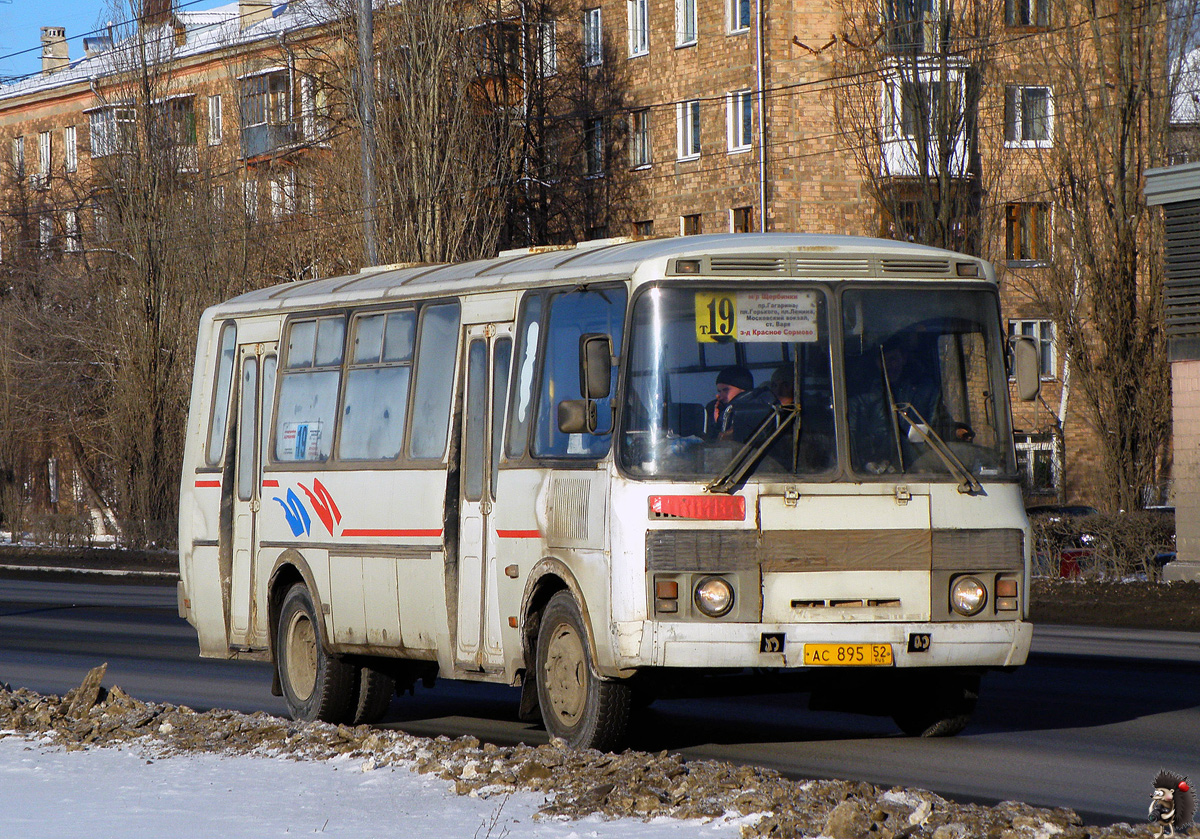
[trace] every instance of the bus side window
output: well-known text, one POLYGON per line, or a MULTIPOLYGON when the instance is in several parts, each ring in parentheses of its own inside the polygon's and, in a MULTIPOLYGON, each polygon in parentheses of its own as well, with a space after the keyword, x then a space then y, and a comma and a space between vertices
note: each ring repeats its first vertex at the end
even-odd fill
POLYGON ((518 366, 516 380, 509 410, 510 424, 507 437, 507 457, 511 460, 518 460, 525 455, 528 442, 528 431, 533 410, 533 404, 536 364, 540 341, 543 301, 542 294, 530 293, 524 297, 518 329, 518 366))
POLYGON ((230 395, 236 351, 236 325, 234 321, 228 321, 222 326, 212 409, 206 455, 206 463, 210 466, 216 466, 221 462, 226 436, 230 395))
MULTIPOLYGON (((626 295, 624 287, 610 287, 601 289, 560 293, 552 298, 549 313, 541 395, 537 408, 537 420, 534 437, 534 455, 541 457, 570 457, 595 458, 604 456, 610 447, 611 435, 563 434, 557 426, 557 405, 561 400, 581 398, 582 394, 579 378, 579 338, 586 333, 605 333, 612 337, 614 354, 620 354, 626 295)), ((610 429, 612 424, 611 395, 597 402, 599 429, 610 429)))
POLYGON ((338 458, 349 460, 392 460, 401 453, 407 409, 416 321, 415 311, 409 310, 364 314, 354 319, 352 351, 343 401, 338 449, 338 458))
POLYGON ((426 306, 421 310, 421 322, 417 353, 409 455, 415 459, 441 459, 445 451, 448 432, 460 314, 460 305, 456 302, 426 306))
POLYGON ((345 316, 336 316, 292 321, 288 327, 287 354, 285 358, 275 423, 275 460, 285 462, 326 461, 330 455, 336 417, 345 329, 345 316))

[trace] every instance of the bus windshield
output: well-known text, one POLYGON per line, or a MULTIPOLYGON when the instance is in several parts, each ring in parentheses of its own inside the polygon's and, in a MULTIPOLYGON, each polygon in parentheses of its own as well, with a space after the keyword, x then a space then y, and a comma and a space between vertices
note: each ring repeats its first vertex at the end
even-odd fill
POLYGON ((830 475, 837 468, 839 430, 845 429, 847 468, 861 477, 926 474, 932 480, 993 479, 1014 475, 1007 415, 1007 389, 994 296, 984 291, 882 287, 849 289, 840 296, 841 316, 830 314, 840 302, 820 286, 736 287, 654 287, 638 297, 633 310, 619 450, 620 463, 631 476, 714 480, 749 441, 756 459, 750 473, 765 480, 830 475), (830 327, 840 320, 843 381, 835 373, 830 327), (846 405, 839 418, 834 404, 846 405))

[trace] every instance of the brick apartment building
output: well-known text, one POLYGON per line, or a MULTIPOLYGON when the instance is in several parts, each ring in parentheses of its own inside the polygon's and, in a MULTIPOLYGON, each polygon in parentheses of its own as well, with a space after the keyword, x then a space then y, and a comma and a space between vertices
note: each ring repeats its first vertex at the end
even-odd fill
MULTIPOLYGON (((883 56, 874 73, 856 72, 854 86, 879 106, 864 122, 876 124, 876 134, 849 131, 845 123, 847 55, 867 54, 872 46, 847 33, 848 6, 816 0, 584 0, 540 24, 542 59, 572 41, 586 70, 616 63, 623 88, 621 111, 582 115, 582 170, 596 178, 621 175, 632 187, 587 233, 594 236, 666 235, 767 230, 892 236, 905 205, 882 209, 874 196, 879 173, 864 172, 863 143, 907 150, 915 141, 914 124, 930 117, 899 91, 905 83, 883 56)), ((1037 158, 1056 142, 1055 85, 1037 51, 1024 46, 1050 32, 1049 0, 1007 0, 990 12, 991 37, 1003 47, 980 76, 968 60, 949 67, 950 89, 975 103, 970 128, 954 140, 952 177, 977 184, 972 246, 996 264, 1002 278, 1004 316, 1010 332, 1038 338, 1044 356, 1043 404, 1017 404, 1017 437, 1030 500, 1093 502, 1099 483, 1093 434, 1071 402, 1059 435, 1064 360, 1055 340, 1055 324, 1028 293, 1051 256, 1054 201, 1040 179, 1037 158)), ((272 0, 242 0, 204 13, 171 8, 168 0, 147 0, 142 23, 170 40, 160 114, 183 169, 221 170, 220 189, 238 197, 246 213, 320 215, 323 186, 305 177, 302 160, 324 154, 320 83, 307 73, 300 44, 328 37, 314 0, 272 5, 272 0)), ((104 239, 104 208, 85 187, 96 167, 115 155, 138 117, 113 86, 112 42, 104 37, 85 38, 83 56, 71 56, 61 27, 43 28, 43 73, 0 87, 0 272, 22 246, 52 260, 69 261, 89 242, 104 239)), ((915 60, 917 97, 923 103, 946 64, 934 61, 950 41, 939 39, 934 0, 886 0, 881 33, 887 44, 889 25, 903 33, 902 54, 915 60)), ((900 188, 911 188, 914 174, 899 167, 883 173, 900 188)), ((504 14, 517 14, 523 3, 504 3, 504 14)), ((862 14, 877 19, 875 5, 862 14)))

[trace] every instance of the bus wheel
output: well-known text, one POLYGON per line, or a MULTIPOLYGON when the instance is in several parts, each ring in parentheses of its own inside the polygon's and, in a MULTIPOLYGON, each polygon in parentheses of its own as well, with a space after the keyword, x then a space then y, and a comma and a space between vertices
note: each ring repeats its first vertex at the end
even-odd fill
POLYGON ((538 633, 536 659, 537 675, 536 682, 542 719, 549 734, 564 739, 572 747, 611 750, 622 746, 628 728, 631 699, 630 687, 626 682, 602 679, 592 668, 586 632, 579 608, 570 592, 560 591, 551 597, 542 615, 538 633))
POLYGON ((327 652, 324 647, 321 627, 309 592, 302 583, 296 583, 286 594, 281 606, 276 638, 276 664, 285 701, 292 719, 309 721, 316 720, 334 723, 346 723, 354 711, 358 693, 358 668, 327 652))
POLYGON ((892 713, 893 719, 904 733, 913 737, 949 737, 960 733, 969 723, 978 699, 980 676, 950 672, 942 674, 927 674, 922 680, 912 679, 898 693, 899 697, 892 713))
POLYGON ((364 666, 360 669, 356 711, 351 721, 354 725, 375 723, 382 719, 389 710, 392 698, 396 691, 396 684, 392 677, 369 666, 364 666))

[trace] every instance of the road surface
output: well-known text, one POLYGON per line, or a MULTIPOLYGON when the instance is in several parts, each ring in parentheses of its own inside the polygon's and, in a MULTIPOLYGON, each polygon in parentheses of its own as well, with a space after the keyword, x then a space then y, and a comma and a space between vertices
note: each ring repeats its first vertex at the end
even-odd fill
MULTIPOLYGON (((927 788, 954 799, 989 802, 1015 798, 1038 805, 1074 807, 1090 823, 1143 820, 1153 775, 1161 767, 1200 777, 1200 635, 1038 627, 1030 663, 1016 672, 988 674, 974 721, 959 738, 919 741, 898 735, 889 719, 808 710, 804 694, 777 694, 658 702, 646 711, 634 734, 637 749, 673 749, 690 758, 717 758, 768 766, 795 777, 834 777, 927 788)), ((107 685, 117 684, 136 697, 205 709, 215 707, 283 713, 282 701, 270 695, 270 668, 262 663, 200 660, 194 631, 176 615, 174 587, 87 584, 0 580, 0 681, 58 695, 78 684, 89 668, 108 662, 107 685)), ((545 742, 541 728, 516 722, 516 689, 443 681, 394 701, 386 725, 426 736, 471 734, 500 744, 545 742)))

